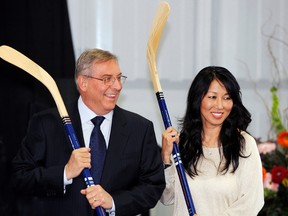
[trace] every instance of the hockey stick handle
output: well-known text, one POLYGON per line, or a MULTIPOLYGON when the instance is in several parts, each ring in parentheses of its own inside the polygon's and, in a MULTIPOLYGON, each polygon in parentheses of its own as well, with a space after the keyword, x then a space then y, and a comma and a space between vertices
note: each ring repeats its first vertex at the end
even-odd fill
MULTIPOLYGON (((73 149, 77 149, 80 148, 80 145, 76 135, 70 119, 69 117, 62 117, 62 119, 66 132, 68 136, 73 149)), ((87 188, 88 187, 95 185, 90 171, 88 168, 84 168, 82 171, 82 175, 86 184, 87 188)), ((105 212, 103 208, 99 206, 95 208, 95 210, 98 216, 105 216, 105 212)))
MULTIPOLYGON (((189 216, 196 216, 196 210, 193 202, 192 197, 187 180, 184 167, 182 163, 182 162, 178 146, 178 144, 174 142, 173 145, 172 155, 175 163, 176 168, 179 178, 181 186, 184 196, 187 207, 188 208, 189 216)), ((168 111, 165 100, 164 95, 162 91, 158 92, 157 91, 156 94, 157 99, 161 113, 164 124, 166 129, 171 126, 172 126, 168 111)))
MULTIPOLYGON (((77 138, 73 127, 71 121, 69 117, 63 117, 62 120, 67 134, 71 144, 74 150, 80 148, 80 145, 77 138)), ((89 187, 95 185, 91 174, 88 168, 84 168, 82 172, 83 177, 87 187, 89 187)))

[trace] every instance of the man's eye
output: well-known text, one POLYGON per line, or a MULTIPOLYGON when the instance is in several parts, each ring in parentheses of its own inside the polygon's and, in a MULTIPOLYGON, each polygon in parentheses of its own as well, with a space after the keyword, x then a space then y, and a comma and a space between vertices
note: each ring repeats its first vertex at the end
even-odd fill
POLYGON ((112 77, 104 77, 103 80, 105 82, 110 82, 111 78, 112 77))

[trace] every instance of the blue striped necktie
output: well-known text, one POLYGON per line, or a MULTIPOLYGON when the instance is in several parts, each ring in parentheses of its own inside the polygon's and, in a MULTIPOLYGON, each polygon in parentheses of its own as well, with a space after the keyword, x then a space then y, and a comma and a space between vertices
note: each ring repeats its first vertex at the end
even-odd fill
POLYGON ((102 133, 100 129, 101 124, 105 118, 106 117, 100 116, 96 116, 95 118, 91 119, 91 120, 94 125, 90 138, 90 142, 89 146, 91 150, 91 171, 90 169, 95 184, 99 184, 100 182, 103 168, 106 154, 106 147, 105 140, 102 133))

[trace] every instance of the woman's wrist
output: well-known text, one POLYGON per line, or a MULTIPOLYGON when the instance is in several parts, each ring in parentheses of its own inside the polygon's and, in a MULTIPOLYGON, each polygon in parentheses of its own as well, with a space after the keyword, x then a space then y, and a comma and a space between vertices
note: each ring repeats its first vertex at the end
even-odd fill
POLYGON ((166 158, 168 157, 162 157, 162 160, 164 164, 171 164, 172 163, 170 157, 166 158))

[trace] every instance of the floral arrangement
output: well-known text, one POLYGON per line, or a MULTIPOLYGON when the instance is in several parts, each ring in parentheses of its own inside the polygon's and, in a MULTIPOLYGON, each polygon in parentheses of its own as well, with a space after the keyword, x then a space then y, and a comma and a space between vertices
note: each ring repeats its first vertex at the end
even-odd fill
POLYGON ((288 214, 288 131, 283 124, 279 109, 279 101, 276 86, 271 88, 272 97, 271 118, 272 126, 275 131, 277 137, 275 141, 273 140, 265 142, 261 142, 258 139, 258 147, 260 154, 262 162, 264 193, 265 203, 263 208, 259 214, 259 216, 287 216, 288 214))

